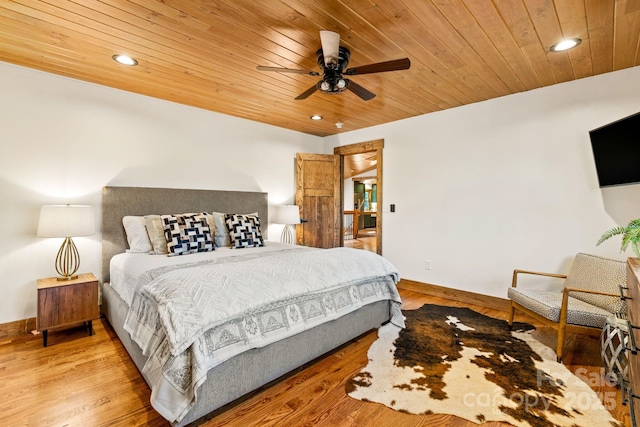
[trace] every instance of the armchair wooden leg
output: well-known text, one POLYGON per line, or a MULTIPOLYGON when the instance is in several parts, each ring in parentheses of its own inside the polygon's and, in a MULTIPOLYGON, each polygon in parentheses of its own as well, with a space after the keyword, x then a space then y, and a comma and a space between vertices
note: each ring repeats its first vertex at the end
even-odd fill
POLYGON ((514 315, 515 309, 513 302, 511 302, 510 306, 508 322, 509 326, 513 326, 514 315))
POLYGON ((556 352, 557 356, 557 361, 560 362, 562 361, 563 351, 565 336, 567 320, 568 301, 569 295, 569 288, 565 287, 563 290, 562 299, 558 324, 557 343, 557 348, 556 352))
POLYGON ((560 362, 562 361, 563 352, 565 335, 566 328, 566 324, 565 324, 560 323, 558 327, 557 342, 556 351, 557 357, 557 361, 560 362))

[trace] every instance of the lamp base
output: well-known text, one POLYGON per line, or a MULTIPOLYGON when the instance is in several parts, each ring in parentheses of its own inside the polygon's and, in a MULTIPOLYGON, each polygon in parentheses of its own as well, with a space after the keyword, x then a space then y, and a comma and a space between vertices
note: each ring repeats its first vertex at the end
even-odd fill
POLYGON ((57 277, 56 280, 59 281, 69 281, 74 280, 78 278, 78 275, 73 275, 71 276, 65 276, 57 277))
POLYGON ((79 267, 80 261, 79 253, 73 241, 70 237, 66 237, 58 252, 56 259, 56 270, 59 275, 60 276, 56 279, 60 281, 72 280, 78 277, 75 273, 76 273, 79 267))
POLYGON ((281 236, 281 241, 282 243, 291 244, 295 244, 293 235, 289 225, 285 225, 281 236))

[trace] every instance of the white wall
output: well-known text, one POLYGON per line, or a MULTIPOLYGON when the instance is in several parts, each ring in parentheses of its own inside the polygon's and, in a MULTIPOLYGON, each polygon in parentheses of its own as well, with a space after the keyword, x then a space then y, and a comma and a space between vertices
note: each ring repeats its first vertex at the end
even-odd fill
POLYGON ((626 116, 640 111, 640 66, 616 72, 575 81, 325 138, 325 151, 330 152, 333 147, 383 138, 385 142, 383 155, 384 187, 383 244, 382 253, 396 265, 404 278, 505 298, 514 268, 566 273, 576 252, 585 252, 623 259, 633 253, 619 254, 620 239, 613 239, 598 247, 594 245, 603 232, 640 215, 640 184, 599 190, 588 131, 626 116), (390 202, 396 205, 396 213, 387 213, 390 202), (426 259, 432 260, 432 271, 425 270, 426 259))
MULTIPOLYGON (((0 238, 0 323, 33 317, 36 312, 36 278, 56 276, 54 260, 62 239, 44 239, 35 237, 41 204, 88 203, 94 206, 98 231, 100 223, 101 188, 106 185, 238 190, 268 192, 271 205, 293 203, 295 188, 295 152, 322 152, 322 139, 304 134, 36 71, 0 62, 0 217, 4 225, 0 238)), ((100 273, 101 236, 99 232, 94 236, 74 239, 80 251, 81 261, 80 272, 100 273)), ((278 239, 282 226, 273 225, 269 233, 271 239, 278 239)))
POLYGON ((346 178, 343 183, 343 202, 344 210, 354 210, 354 182, 352 178, 346 178))

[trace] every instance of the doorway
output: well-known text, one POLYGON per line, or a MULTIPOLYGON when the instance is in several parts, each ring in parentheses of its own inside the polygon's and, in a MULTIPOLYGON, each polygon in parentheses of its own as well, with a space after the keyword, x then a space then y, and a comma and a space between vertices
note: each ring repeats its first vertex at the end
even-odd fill
POLYGON ((357 144, 334 147, 334 155, 340 155, 341 171, 341 187, 342 213, 341 218, 342 246, 366 250, 381 254, 382 206, 382 156, 383 140, 377 140, 357 144))
POLYGON ((377 156, 376 151, 343 156, 343 202, 344 206, 343 215, 343 246, 377 252, 376 241, 377 209, 377 177, 376 173, 377 163, 377 156))

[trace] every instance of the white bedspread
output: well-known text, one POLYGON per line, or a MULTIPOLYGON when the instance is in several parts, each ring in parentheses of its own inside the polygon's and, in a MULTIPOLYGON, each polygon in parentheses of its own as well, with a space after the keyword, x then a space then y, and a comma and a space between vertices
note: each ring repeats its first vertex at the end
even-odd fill
POLYGON ((138 275, 125 328, 149 359, 142 371, 152 387, 152 405, 169 421, 179 421, 193 405, 197 389, 205 380, 209 369, 248 349, 267 345, 353 311, 366 304, 388 299, 392 301, 392 322, 403 328, 404 322, 400 309, 401 301, 395 286, 399 278, 397 269, 384 258, 369 252, 345 248, 323 249, 297 248, 277 248, 269 251, 253 251, 230 257, 220 257, 187 264, 161 267, 138 275))
POLYGON ((272 251, 279 251, 293 246, 273 241, 266 241, 264 247, 246 248, 239 250, 228 247, 217 247, 215 251, 190 254, 186 256, 179 256, 169 257, 165 255, 151 255, 144 253, 121 253, 114 256, 110 262, 110 285, 130 306, 138 282, 142 280, 146 283, 150 279, 163 273, 162 267, 169 267, 188 263, 203 262, 221 258, 259 254, 272 251))

